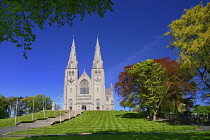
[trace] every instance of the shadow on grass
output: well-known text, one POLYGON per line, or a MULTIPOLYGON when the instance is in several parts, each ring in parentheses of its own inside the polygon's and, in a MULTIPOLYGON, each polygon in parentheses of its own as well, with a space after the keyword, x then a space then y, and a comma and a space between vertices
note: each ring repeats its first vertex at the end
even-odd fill
POLYGON ((117 140, 135 140, 139 139, 144 140, 152 140, 150 139, 159 140, 165 140, 163 139, 172 140, 193 140, 209 140, 210 138, 210 131, 201 131, 199 132, 194 132, 176 133, 154 133, 136 134, 128 134, 108 135, 96 135, 98 134, 92 135, 81 135, 63 136, 55 136, 37 137, 29 137, 21 138, 19 139, 32 140, 43 140, 41 139, 48 140, 54 140, 52 139, 59 140, 70 140, 68 139, 79 140, 117 140))
POLYGON ((145 118, 148 116, 146 114, 138 113, 125 113, 127 114, 117 115, 116 116, 116 117, 125 118, 136 119, 140 119, 145 118))

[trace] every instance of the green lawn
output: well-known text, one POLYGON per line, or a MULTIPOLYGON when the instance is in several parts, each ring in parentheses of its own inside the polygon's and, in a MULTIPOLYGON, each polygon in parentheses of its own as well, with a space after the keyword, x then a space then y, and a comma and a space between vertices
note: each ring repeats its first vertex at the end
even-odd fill
POLYGON ((117 139, 122 140, 209 140, 210 138, 210 131, 198 131, 194 132, 190 132, 174 133, 156 133, 138 134, 132 134, 114 135, 95 135, 71 136, 59 136, 41 137, 4 137, 0 138, 2 140, 10 140, 14 139, 25 140, 63 140, 119 140, 117 139))
MULTIPOLYGON (((37 119, 40 119, 46 117, 44 118, 50 117, 54 117, 59 114, 60 114, 60 111, 45 111, 45 113, 42 111, 39 112, 35 113, 34 112, 33 117, 34 118, 33 120, 37 119)), ((0 119, 0 127, 7 127, 14 126, 15 124, 15 117, 10 117, 12 118, 4 119, 0 119)), ((18 119, 16 120, 17 122, 24 121, 32 121, 32 116, 32 114, 26 114, 28 115, 24 115, 16 118, 18 119)), ((62 111, 63 114, 66 111, 62 111)))
POLYGON ((69 121, 67 121, 61 124, 57 124, 52 126, 33 129, 22 131, 17 132, 13 132, 12 134, 17 135, 45 135, 66 134, 71 134, 92 133, 109 133, 140 132, 170 132, 179 131, 192 130, 196 130, 197 128, 196 126, 184 125, 175 126, 171 124, 164 122, 159 122, 149 121, 147 120, 138 113, 122 111, 86 111, 81 115, 69 121))

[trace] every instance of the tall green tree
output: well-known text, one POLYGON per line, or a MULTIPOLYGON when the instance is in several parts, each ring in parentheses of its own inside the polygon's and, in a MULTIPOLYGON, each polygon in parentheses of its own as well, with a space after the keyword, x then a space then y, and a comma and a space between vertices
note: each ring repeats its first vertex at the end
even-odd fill
POLYGON ((0 119, 4 119, 9 117, 9 114, 7 110, 8 110, 8 103, 7 98, 0 94, 0 119))
POLYGON ((149 108, 150 112, 153 116, 153 120, 156 121, 156 116, 158 112, 160 106, 163 100, 164 91, 163 84, 163 83, 165 79, 163 79, 165 68, 162 67, 159 63, 155 63, 154 60, 148 60, 150 59, 147 60, 140 63, 135 64, 130 68, 129 68, 125 71, 129 74, 127 75, 131 75, 135 77, 132 83, 133 85, 138 91, 137 93, 133 93, 130 95, 144 100, 143 104, 149 108))
POLYGON ((109 0, 0 0, 0 29, 1 27, 0 34, 0 43, 4 41, 9 41, 15 43, 17 47, 24 47, 24 52, 23 57, 27 58, 25 50, 29 50, 33 49, 29 46, 35 41, 36 37, 33 33, 32 29, 36 26, 41 29, 45 28, 47 23, 50 27, 55 22, 59 27, 67 24, 72 26, 74 19, 78 17, 81 21, 86 15, 97 14, 102 18, 107 11, 112 11, 113 3, 109 0))
POLYGON ((182 14, 181 18, 174 21, 169 25, 170 29, 171 30, 164 35, 166 35, 171 37, 170 44, 166 47, 169 47, 177 50, 177 52, 180 56, 179 60, 182 64, 183 67, 188 67, 197 72, 198 75, 207 88, 210 89, 210 3, 208 3, 205 7, 201 2, 200 4, 188 10, 185 10, 183 16, 182 14))

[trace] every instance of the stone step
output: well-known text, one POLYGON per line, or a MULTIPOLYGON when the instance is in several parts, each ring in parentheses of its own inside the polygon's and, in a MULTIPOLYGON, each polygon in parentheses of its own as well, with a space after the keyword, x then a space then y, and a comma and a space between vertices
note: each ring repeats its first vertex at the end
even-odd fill
POLYGON ((33 127, 43 127, 53 125, 53 123, 56 121, 60 121, 60 119, 62 123, 65 119, 73 118, 71 117, 76 117, 78 115, 82 113, 83 112, 79 110, 77 111, 72 111, 65 113, 64 114, 60 116, 61 115, 58 115, 54 118, 49 118, 45 120, 36 120, 35 122, 31 123, 20 123, 16 125, 18 126, 33 127))

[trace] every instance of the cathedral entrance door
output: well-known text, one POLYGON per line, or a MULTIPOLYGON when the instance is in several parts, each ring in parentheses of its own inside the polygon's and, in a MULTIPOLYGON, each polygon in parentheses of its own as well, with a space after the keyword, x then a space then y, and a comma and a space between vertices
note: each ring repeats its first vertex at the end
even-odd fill
POLYGON ((86 110, 86 105, 82 105, 82 110, 86 110))
POLYGON ((72 111, 72 107, 69 107, 70 111, 72 111))
POLYGON ((100 107, 97 107, 97 110, 100 110, 100 107))

